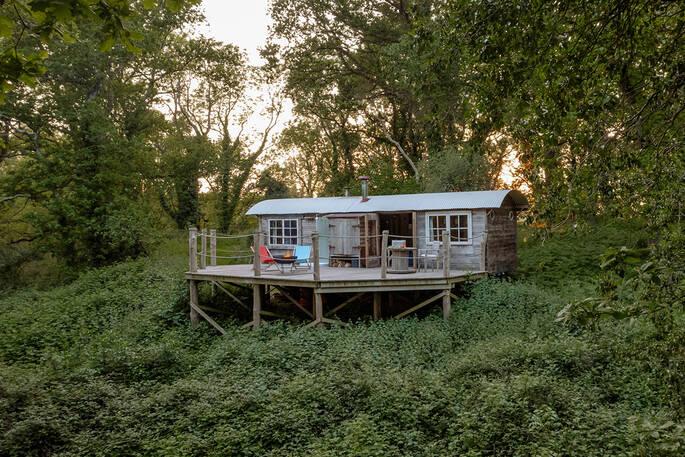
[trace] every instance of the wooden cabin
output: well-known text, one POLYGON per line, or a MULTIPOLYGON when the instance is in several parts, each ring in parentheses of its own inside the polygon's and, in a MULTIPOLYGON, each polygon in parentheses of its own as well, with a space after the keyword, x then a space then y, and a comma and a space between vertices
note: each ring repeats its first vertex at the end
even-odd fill
POLYGON ((368 196, 364 184, 361 196, 276 199, 259 202, 250 208, 246 214, 258 217, 261 230, 265 235, 264 243, 276 254, 292 249, 299 244, 311 244, 311 235, 316 231, 319 235, 319 250, 321 263, 333 267, 378 267, 380 262, 381 232, 389 232, 388 242, 398 242, 415 249, 417 257, 432 251, 441 252, 443 232, 447 231, 450 241, 450 269, 466 271, 486 271, 490 273, 514 272, 517 265, 517 214, 528 207, 526 197, 517 190, 504 190, 368 196))

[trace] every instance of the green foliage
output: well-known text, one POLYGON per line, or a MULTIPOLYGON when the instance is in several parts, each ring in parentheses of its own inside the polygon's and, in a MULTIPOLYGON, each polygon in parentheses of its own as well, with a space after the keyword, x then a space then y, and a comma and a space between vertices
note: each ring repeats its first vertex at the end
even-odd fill
MULTIPOLYGON (((147 31, 148 35, 139 41, 140 49, 136 54, 117 46, 103 53, 96 48, 103 34, 97 23, 87 20, 79 24, 78 40, 52 43, 50 55, 42 61, 50 75, 34 87, 18 86, 8 93, 2 116, 4 132, 0 149, 0 221, 7 229, 0 241, 0 251, 17 260, 16 252, 49 253, 73 267, 103 265, 147 253, 155 241, 155 231, 166 224, 160 218, 153 184, 160 172, 165 173, 168 169, 155 157, 153 147, 159 140, 159 132, 166 122, 161 114, 152 107, 157 89, 155 79, 161 65, 156 56, 166 45, 172 31, 197 19, 192 10, 187 8, 173 14, 164 9, 154 11, 135 10, 127 27, 147 31)), ((60 2, 30 2, 34 8, 58 8, 60 2)), ((175 167, 177 181, 187 174, 187 168, 175 167)), ((99 9, 103 5, 77 4, 75 7, 99 9)), ((81 13, 74 9, 67 21, 77 20, 81 13)), ((112 15, 121 6, 112 4, 112 15)), ((22 265, 12 260, 14 270, 22 265)))
POLYGON ((480 190, 489 190, 491 182, 489 175, 488 164, 482 155, 468 150, 457 151, 454 147, 449 146, 443 150, 436 152, 423 162, 423 180, 424 190, 428 192, 446 192, 480 190))
POLYGON ((681 414, 685 414, 685 333, 683 325, 685 321, 685 237, 681 226, 677 225, 670 228, 664 237, 649 249, 638 249, 625 247, 608 249, 602 256, 602 269, 596 295, 578 302, 572 302, 559 312, 558 320, 571 325, 596 326, 600 319, 609 317, 615 319, 646 318, 653 324, 657 334, 656 340, 649 348, 657 364, 661 364, 666 380, 670 383, 673 396, 672 401, 681 414))
POLYGON ((526 183, 533 205, 531 217, 550 227, 561 221, 590 221, 598 215, 645 218, 657 229, 676 221, 682 212, 684 164, 682 152, 685 84, 683 76, 682 7, 678 2, 633 1, 616 3, 610 0, 549 2, 511 1, 429 1, 389 2, 382 0, 273 0, 272 57, 281 64, 295 106, 296 126, 305 123, 323 132, 318 138, 304 135, 292 138, 301 154, 325 154, 340 179, 328 193, 337 194, 368 163, 385 160, 398 181, 409 182, 415 178, 411 163, 426 171, 421 178, 426 189, 463 189, 499 187, 502 165, 510 155, 516 156, 518 183, 526 183))
POLYGON ((536 227, 522 226, 519 230, 519 261, 518 274, 545 285, 556 285, 561 277, 565 280, 593 281, 600 272, 601 255, 611 248, 617 246, 642 246, 651 235, 639 220, 624 220, 615 219, 596 221, 590 224, 586 223, 566 224, 560 226, 552 232, 536 227))
MULTIPOLYGON (((117 43, 121 43, 129 50, 135 52, 141 50, 135 44, 144 38, 130 26, 130 22, 141 14, 131 2, 124 0, 112 0, 105 2, 74 0, 10 0, 0 4, 0 100, 4 100, 5 95, 13 85, 20 83, 33 85, 47 70, 45 61, 49 54, 45 48, 51 49, 58 42, 72 43, 80 38, 79 34, 85 26, 97 26, 99 34, 99 50, 108 51, 117 43)), ((144 0, 142 6, 149 11, 158 6, 177 11, 185 4, 193 4, 195 0, 144 0)))
MULTIPOLYGON (((206 323, 192 331, 187 320, 187 291, 180 277, 186 258, 173 252, 176 241, 164 246, 164 255, 89 271, 71 284, 43 292, 27 289, 0 298, 0 447, 6 455, 303 455, 433 456, 446 455, 646 455, 677 456, 682 449, 682 427, 668 403, 670 388, 644 348, 654 342, 655 328, 647 323, 600 325, 596 329, 568 332, 553 321, 562 304, 585 295, 584 288, 561 280, 551 288, 520 281, 486 280, 467 286, 453 308, 453 318, 446 323, 437 313, 422 320, 408 319, 353 324, 350 328, 309 329, 277 322, 253 331, 241 329, 230 317, 221 319, 229 335, 219 338, 206 323)), ((212 299, 201 290, 205 302, 212 299)))

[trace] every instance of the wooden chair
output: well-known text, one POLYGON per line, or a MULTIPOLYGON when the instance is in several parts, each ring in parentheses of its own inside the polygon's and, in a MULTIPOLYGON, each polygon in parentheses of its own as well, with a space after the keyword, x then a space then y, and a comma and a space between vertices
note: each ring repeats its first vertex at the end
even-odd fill
POLYGON ((430 263, 432 266, 431 270, 434 271, 442 266, 439 264, 444 261, 440 248, 422 248, 418 249, 417 256, 418 263, 417 264, 419 272, 423 266, 424 271, 428 271, 428 264, 430 263))

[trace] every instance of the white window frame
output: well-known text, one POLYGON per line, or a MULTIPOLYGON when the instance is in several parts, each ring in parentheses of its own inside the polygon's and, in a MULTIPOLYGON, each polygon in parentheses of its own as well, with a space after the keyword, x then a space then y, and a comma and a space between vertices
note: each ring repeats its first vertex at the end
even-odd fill
POLYGON ((430 217, 443 216, 445 217, 446 225, 445 229, 451 234, 450 220, 451 216, 460 216, 467 215, 467 241, 450 241, 450 245, 470 245, 473 243, 472 228, 472 211, 449 211, 445 212, 426 212, 425 219, 426 245, 437 246, 442 245, 442 238, 439 242, 432 239, 432 232, 430 222, 430 217))
POLYGON ((299 245, 300 223, 298 218, 271 218, 267 220, 267 231, 269 246, 280 246, 289 247, 299 245), (294 234, 295 242, 293 243, 286 243, 286 238, 293 239, 292 235, 286 237, 285 233, 284 233, 286 221, 295 221, 295 236, 294 234), (282 231, 280 235, 272 235, 272 229, 271 224, 273 222, 280 222, 282 231), (283 242, 273 242, 279 239, 283 242))

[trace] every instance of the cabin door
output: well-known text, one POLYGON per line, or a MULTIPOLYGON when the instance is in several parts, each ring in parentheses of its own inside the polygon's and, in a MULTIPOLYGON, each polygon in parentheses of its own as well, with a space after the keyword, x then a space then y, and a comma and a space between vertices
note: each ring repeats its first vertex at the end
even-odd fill
POLYGON ((330 238, 331 254, 338 256, 359 256, 359 244, 360 230, 358 218, 336 218, 330 220, 330 238))

